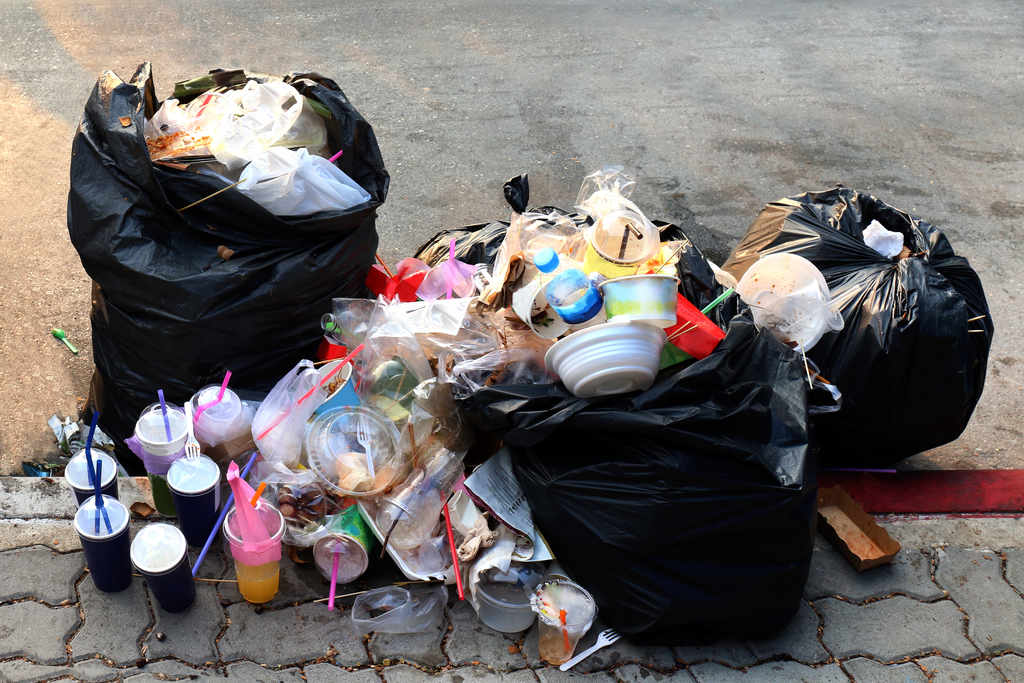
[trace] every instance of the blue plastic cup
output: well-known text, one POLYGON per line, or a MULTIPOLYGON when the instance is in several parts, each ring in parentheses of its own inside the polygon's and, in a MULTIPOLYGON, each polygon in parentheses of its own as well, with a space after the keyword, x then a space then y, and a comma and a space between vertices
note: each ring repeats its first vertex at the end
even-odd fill
POLYGON ((96 506, 96 497, 87 498, 80 506, 74 518, 74 525, 79 535, 91 577, 97 589, 106 592, 120 592, 131 584, 132 574, 130 554, 129 510, 121 503, 111 496, 103 496, 103 508, 106 512, 106 519, 96 506))
POLYGON ((196 597, 195 584, 192 576, 185 537, 179 529, 168 523, 150 523, 139 531, 131 545, 131 562, 143 576, 161 608, 169 612, 180 612, 190 608, 196 597))

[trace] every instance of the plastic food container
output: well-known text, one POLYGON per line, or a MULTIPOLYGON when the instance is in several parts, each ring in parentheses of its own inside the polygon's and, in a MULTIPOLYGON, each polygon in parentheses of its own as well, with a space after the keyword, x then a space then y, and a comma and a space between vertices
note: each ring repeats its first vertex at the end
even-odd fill
POLYGON ((600 285, 605 301, 605 308, 609 321, 617 323, 626 322, 639 322, 662 328, 670 327, 676 323, 676 302, 679 280, 675 276, 666 274, 644 274, 617 278, 606 281, 600 285))
POLYGON ((656 227, 640 213, 631 209, 622 209, 609 212, 600 217, 588 233, 588 245, 584 259, 584 269, 586 273, 597 272, 609 278, 614 278, 634 274, 636 270, 636 265, 646 261, 655 255, 660 247, 659 233, 656 227))
POLYGON ((492 574, 488 576, 482 576, 476 587, 477 613, 482 623, 495 630, 507 633, 518 633, 531 627, 536 616, 531 606, 531 595, 542 578, 541 573, 527 564, 513 562, 508 572, 492 574))
POLYGON ((545 355, 546 368, 560 378, 570 392, 581 399, 647 389, 653 384, 659 366, 660 356, 666 337, 662 329, 649 324, 631 323, 606 323, 575 332, 552 345, 545 355))
POLYGON ((305 442, 305 450, 309 466, 329 488, 343 495, 359 497, 372 496, 384 492, 407 474, 408 466, 399 448, 399 433, 393 423, 379 412, 365 407, 346 406, 325 412, 316 417, 309 427, 305 442), (372 471, 368 460, 368 455, 372 462, 372 471))

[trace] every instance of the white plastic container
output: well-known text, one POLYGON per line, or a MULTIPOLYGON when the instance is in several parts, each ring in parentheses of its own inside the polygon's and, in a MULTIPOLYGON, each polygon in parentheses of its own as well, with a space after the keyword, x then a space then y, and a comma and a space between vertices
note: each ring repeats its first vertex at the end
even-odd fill
POLYGON ((600 286, 604 299, 605 310, 610 321, 619 324, 626 322, 638 322, 665 328, 675 325, 677 321, 676 311, 677 291, 679 280, 674 275, 662 274, 642 274, 617 278, 605 281, 600 286))
POLYGON ((648 389, 654 380, 658 370, 661 351, 667 337, 662 329, 648 324, 631 322, 622 324, 608 323, 584 329, 573 333, 554 344, 545 355, 546 368, 560 378, 570 392, 581 399, 648 389))

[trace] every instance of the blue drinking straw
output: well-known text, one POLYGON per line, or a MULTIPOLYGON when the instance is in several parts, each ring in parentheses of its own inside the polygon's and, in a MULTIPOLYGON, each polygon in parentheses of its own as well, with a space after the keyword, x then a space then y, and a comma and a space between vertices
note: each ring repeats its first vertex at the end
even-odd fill
POLYGON ((171 430, 169 423, 168 413, 165 402, 164 393, 162 389, 158 389, 158 396, 161 409, 166 433, 166 437, 169 442, 173 440, 171 430))
MULTIPOLYGON (((223 506, 217 521, 197 558, 192 570, 192 575, 196 576, 200 567, 204 560, 217 534, 223 523, 227 513, 233 502, 234 496, 233 491, 228 497, 223 506)), ((244 481, 260 452, 254 450, 242 471, 240 476, 244 481)))
POLYGON ((112 533, 112 527, 106 510, 103 503, 103 498, 100 485, 102 469, 102 460, 96 461, 96 468, 94 484, 95 496, 97 510, 95 518, 95 533, 98 535, 100 531, 100 514, 101 512, 109 533, 112 533))
POLYGON ((90 429, 87 435, 85 447, 85 451, 87 463, 87 473, 90 485, 96 487, 96 478, 94 478, 94 464, 91 455, 91 447, 98 420, 99 412, 94 410, 91 423, 90 429))

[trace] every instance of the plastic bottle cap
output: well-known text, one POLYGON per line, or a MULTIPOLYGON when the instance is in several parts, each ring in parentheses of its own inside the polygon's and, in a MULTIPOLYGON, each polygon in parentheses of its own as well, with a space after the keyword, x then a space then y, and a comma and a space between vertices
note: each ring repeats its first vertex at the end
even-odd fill
POLYGON ((559 266, 559 258, 557 252, 548 246, 538 251, 534 258, 534 264, 541 272, 548 273, 552 272, 559 266))

